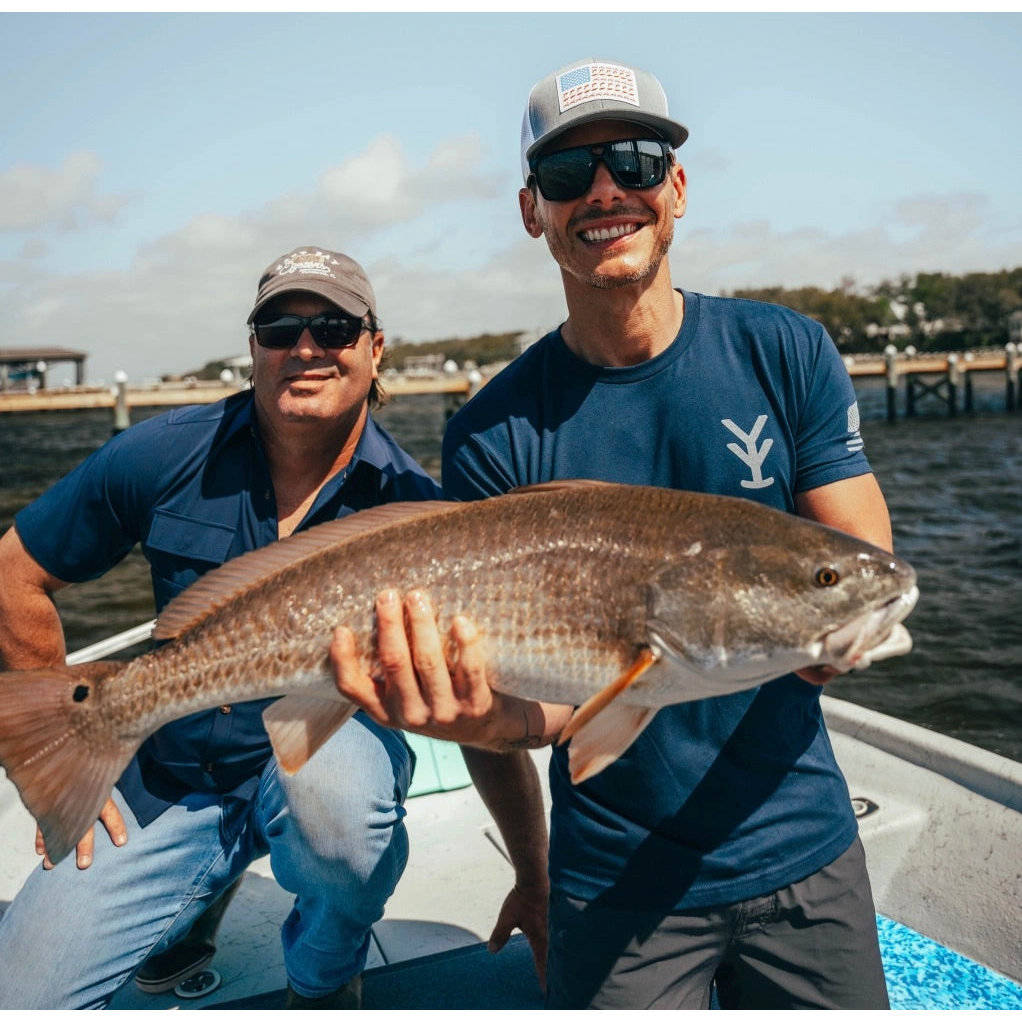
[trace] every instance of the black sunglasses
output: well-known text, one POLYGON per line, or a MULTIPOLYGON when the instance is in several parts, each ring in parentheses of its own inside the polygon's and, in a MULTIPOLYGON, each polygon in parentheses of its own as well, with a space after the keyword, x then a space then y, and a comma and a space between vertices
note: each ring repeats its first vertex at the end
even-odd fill
POLYGON ((283 314, 264 322, 253 322, 252 329, 259 346, 272 349, 288 349, 296 344, 304 330, 308 328, 316 344, 325 349, 342 349, 356 345, 363 331, 370 329, 363 319, 343 312, 324 313, 306 317, 290 314, 283 314))
POLYGON ((669 160, 670 146, 664 140, 634 139, 602 143, 597 145, 575 147, 534 157, 529 162, 530 169, 544 198, 549 201, 569 201, 583 196, 593 184, 598 162, 604 163, 615 181, 622 187, 629 189, 646 189, 657 185, 664 181, 669 160))

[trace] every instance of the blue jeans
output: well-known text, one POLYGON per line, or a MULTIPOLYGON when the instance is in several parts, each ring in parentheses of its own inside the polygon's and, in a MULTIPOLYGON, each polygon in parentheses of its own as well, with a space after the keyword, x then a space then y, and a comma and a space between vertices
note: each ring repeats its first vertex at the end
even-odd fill
POLYGON ((151 952, 160 952, 180 940, 203 911, 257 858, 268 853, 276 882, 297 897, 281 931, 286 971, 292 988, 306 997, 318 997, 338 988, 364 969, 372 925, 381 917, 409 856, 403 801, 410 782, 409 752, 399 733, 378 727, 360 713, 346 723, 295 776, 283 775, 273 758, 264 770, 257 798, 240 812, 220 797, 194 793, 141 829, 117 792, 113 793, 129 830, 126 846, 113 847, 101 825, 97 825, 93 865, 78 871, 73 852, 52 870, 35 869, 0 921, 0 1008, 103 1008, 151 952))

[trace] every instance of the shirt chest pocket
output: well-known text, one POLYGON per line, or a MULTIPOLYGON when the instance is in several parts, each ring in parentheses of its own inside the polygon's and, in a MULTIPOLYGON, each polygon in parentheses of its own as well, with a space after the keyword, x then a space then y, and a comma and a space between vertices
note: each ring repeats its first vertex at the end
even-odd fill
POLYGON ((143 544, 145 555, 151 566, 156 603, 159 608, 209 570, 224 563, 230 557, 237 532, 231 527, 186 516, 157 508, 153 516, 148 535, 143 544))

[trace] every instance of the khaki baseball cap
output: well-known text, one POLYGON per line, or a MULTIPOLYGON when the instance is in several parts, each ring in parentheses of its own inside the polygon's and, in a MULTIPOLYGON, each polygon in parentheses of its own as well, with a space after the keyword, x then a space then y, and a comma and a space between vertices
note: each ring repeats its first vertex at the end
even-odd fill
POLYGON ((648 126, 677 149, 689 137, 687 128, 669 116, 666 94, 658 80, 650 74, 619 62, 586 58, 565 66, 544 78, 532 88, 523 120, 521 136, 521 158, 523 178, 529 180, 529 159, 554 139, 573 127, 597 120, 625 120, 648 126))
POLYGON ((356 261, 343 254, 309 246, 295 249, 273 261, 260 276, 256 301, 247 322, 251 324, 259 311, 270 299, 287 292, 307 292, 321 296, 345 311, 357 316, 364 316, 367 311, 371 312, 374 320, 377 318, 375 294, 364 270, 356 261))

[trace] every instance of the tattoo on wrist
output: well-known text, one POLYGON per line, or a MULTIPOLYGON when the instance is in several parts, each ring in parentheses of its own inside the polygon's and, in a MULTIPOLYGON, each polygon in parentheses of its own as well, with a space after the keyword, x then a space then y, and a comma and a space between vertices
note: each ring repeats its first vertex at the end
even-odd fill
POLYGON ((514 750, 539 748, 541 743, 541 736, 531 734, 527 707, 523 706, 522 710, 524 721, 524 734, 520 738, 507 740, 505 744, 508 748, 514 750))

